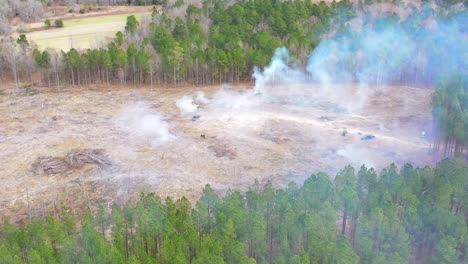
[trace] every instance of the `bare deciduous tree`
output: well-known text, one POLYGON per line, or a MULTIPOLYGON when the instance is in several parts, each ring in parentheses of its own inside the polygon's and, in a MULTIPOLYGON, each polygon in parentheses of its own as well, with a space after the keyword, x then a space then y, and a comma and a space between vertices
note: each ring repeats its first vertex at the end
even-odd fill
POLYGON ((11 34, 12 30, 8 20, 7 17, 0 14, 0 36, 4 35, 8 35, 11 34))
POLYGON ((15 41, 11 38, 4 40, 3 44, 2 42, 1 56, 10 69, 14 79, 16 86, 17 88, 18 86, 18 81, 19 83, 18 76, 19 62, 20 54, 18 51, 15 41))
POLYGON ((50 57, 50 62, 51 66, 50 68, 53 73, 54 73, 56 81, 56 86, 57 90, 60 89, 60 81, 59 72, 62 65, 62 58, 60 57, 60 53, 57 53, 55 49, 48 49, 48 50, 50 57))

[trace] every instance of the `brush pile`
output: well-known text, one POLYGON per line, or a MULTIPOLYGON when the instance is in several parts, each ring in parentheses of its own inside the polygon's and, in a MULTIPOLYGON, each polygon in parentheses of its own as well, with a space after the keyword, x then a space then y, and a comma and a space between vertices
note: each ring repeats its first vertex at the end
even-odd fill
POLYGON ((34 163, 32 165, 32 171, 36 174, 45 174, 45 175, 62 173, 67 171, 71 169, 69 163, 64 158, 60 157, 57 157, 45 156, 43 157, 38 157, 34 163))
POLYGON ((50 156, 38 157, 32 165, 32 171, 36 174, 42 174, 46 175, 62 173, 75 169, 79 169, 85 166, 85 164, 95 164, 102 168, 110 166, 111 164, 103 149, 76 149, 68 152, 65 157, 54 157, 50 156))
POLYGON ((67 155, 67 160, 70 165, 74 167, 78 167, 79 168, 85 165, 85 163, 92 163, 96 164, 101 167, 105 167, 110 166, 110 161, 106 155, 104 149, 83 149, 81 150, 74 150, 70 151, 67 155))

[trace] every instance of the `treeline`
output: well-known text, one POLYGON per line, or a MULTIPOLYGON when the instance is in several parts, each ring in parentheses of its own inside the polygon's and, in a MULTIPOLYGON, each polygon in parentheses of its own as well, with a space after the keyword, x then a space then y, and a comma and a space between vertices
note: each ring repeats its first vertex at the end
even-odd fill
MULTIPOLYGON (((138 22, 133 15, 128 17, 125 31, 117 33, 116 37, 108 44, 99 49, 61 51, 48 50, 35 52, 27 42, 19 44, 20 48, 14 50, 15 40, 4 39, 0 44, 0 52, 2 59, 0 63, 1 77, 14 76, 17 83, 32 83, 34 73, 41 72, 43 83, 55 85, 79 85, 92 83, 115 82, 139 84, 158 82, 170 83, 187 82, 198 84, 206 84, 250 80, 253 66, 266 66, 277 47, 287 46, 291 55, 290 63, 297 67, 304 67, 309 54, 323 39, 342 35, 344 31, 350 43, 358 42, 360 33, 354 31, 347 23, 356 16, 357 12, 362 12, 368 1, 361 2, 357 6, 348 0, 333 2, 328 5, 324 2, 314 3, 304 0, 281 1, 277 0, 242 0, 228 4, 221 0, 204 0, 198 7, 181 2, 182 6, 177 8, 175 2, 161 11, 155 7, 151 18, 144 18, 138 22), (47 54, 42 56, 44 60, 31 59, 39 52, 47 54)), ((375 28, 385 28, 387 24, 398 24, 403 30, 413 33, 417 28, 420 35, 427 31, 420 26, 423 21, 438 16, 442 19, 455 17, 451 12, 437 12, 428 5, 424 5, 422 12, 417 11, 403 20, 393 13, 378 19, 372 19, 370 14, 365 15, 366 27, 375 28)), ((426 78, 432 79, 436 72, 426 69, 423 75, 413 72, 416 67, 408 67, 408 72, 399 73, 399 77, 414 81, 426 78)), ((428 62, 437 65, 445 50, 441 50, 439 56, 427 52, 427 58, 419 58, 426 53, 422 52, 417 59, 407 64, 412 65, 417 61, 428 62)), ((437 41, 424 41, 426 50, 437 51, 437 41)), ((355 64, 344 61, 339 65, 347 69, 355 64)), ((349 48, 359 48, 358 43, 349 48)))
MULTIPOLYGON (((289 46, 295 55, 305 58, 312 47, 318 43, 322 35, 330 30, 332 25, 343 23, 354 16, 352 5, 348 0, 328 5, 324 3, 313 4, 309 1, 278 1, 274 0, 242 1, 228 7, 220 0, 205 0, 200 8, 189 5, 184 15, 171 18, 165 13, 160 14, 155 8, 151 21, 144 20, 139 23, 132 17, 127 18, 127 26, 124 33, 119 32, 109 45, 97 53, 101 54, 105 51, 110 57, 110 63, 87 55, 96 54, 96 50, 73 50, 56 53, 50 50, 46 51, 49 55, 43 58, 54 58, 55 68, 49 60, 31 65, 28 60, 16 61, 13 65, 9 59, 11 48, 1 47, 3 55, 3 69, 9 69, 13 77, 18 69, 24 68, 23 72, 34 72, 40 69, 42 73, 59 78, 53 83, 76 84, 79 78, 89 82, 102 81, 102 78, 89 78, 89 71, 98 63, 98 67, 109 71, 110 80, 122 80, 126 82, 129 76, 132 82, 150 82, 152 78, 165 82, 175 82, 182 81, 202 84, 250 79, 251 71, 254 65, 266 65, 276 48, 285 45, 289 46), (137 61, 134 57, 135 50, 151 54, 148 60, 137 61)), ((25 53, 25 58, 34 53, 29 46, 24 46, 17 51, 25 53)), ((14 41, 3 40, 2 46, 13 45, 14 41)))
POLYGON ((464 75, 443 75, 437 82, 436 89, 433 97, 432 106, 432 111, 435 131, 434 140, 435 138, 434 147, 436 152, 443 153, 444 156, 452 156, 460 154, 468 158, 468 97, 468 76, 464 75))
POLYGON ((435 167, 416 168, 408 164, 399 169, 393 164, 379 173, 363 166, 357 171, 349 165, 340 171, 333 180, 325 172, 311 175, 301 186, 291 182, 286 189, 274 189, 270 181, 262 187, 257 182, 245 193, 230 190, 221 198, 208 184, 194 207, 184 198, 175 201, 168 197, 163 201, 155 194, 142 195, 140 201, 122 207, 114 205, 111 210, 99 209, 95 214, 88 210, 80 216, 74 215, 70 209, 65 209, 56 217, 33 217, 28 224, 21 223, 16 225, 5 222, 0 232, 0 263, 223 263, 444 263, 464 263, 466 259, 467 241, 467 222, 468 212, 466 206, 468 184, 466 180, 467 164, 463 159, 443 160, 435 167))

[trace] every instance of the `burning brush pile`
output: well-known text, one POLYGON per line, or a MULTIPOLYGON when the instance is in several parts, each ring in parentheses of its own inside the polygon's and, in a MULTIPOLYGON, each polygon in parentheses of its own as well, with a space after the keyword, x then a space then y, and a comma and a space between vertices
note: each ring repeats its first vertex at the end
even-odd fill
POLYGON ((87 164, 96 164, 101 168, 105 168, 111 165, 111 163, 104 150, 102 149, 76 149, 68 152, 65 157, 58 157, 46 156, 38 157, 32 165, 32 171, 36 174, 46 175, 62 173, 75 169, 83 168, 87 164))

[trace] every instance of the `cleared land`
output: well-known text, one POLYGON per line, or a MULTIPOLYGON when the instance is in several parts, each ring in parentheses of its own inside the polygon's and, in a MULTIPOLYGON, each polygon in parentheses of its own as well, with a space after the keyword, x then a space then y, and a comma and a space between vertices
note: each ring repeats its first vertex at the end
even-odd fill
MULTIPOLYGON (((139 21, 143 16, 152 14, 149 12, 142 12, 138 13, 129 13, 113 15, 102 15, 88 16, 77 18, 64 20, 64 28, 57 28, 53 27, 46 30, 34 31, 26 34, 27 38, 37 44, 38 48, 42 49, 51 48, 67 51, 71 48, 79 49, 94 48, 100 47, 109 42, 108 40, 115 36, 115 32, 124 30, 126 22, 126 17, 130 15, 135 15, 139 21)), ((41 27, 45 24, 42 22, 30 24, 32 29, 41 27)))
POLYGON ((0 180, 3 186, 0 190, 0 217, 26 217, 27 213, 40 214, 65 206, 76 208, 123 202, 138 196, 140 192, 156 192, 162 196, 188 196, 193 201, 207 182, 222 193, 229 188, 245 189, 257 179, 262 183, 269 179, 280 186, 292 181, 300 182, 314 172, 321 171, 336 173, 335 169, 348 164, 359 166, 363 163, 380 169, 392 162, 400 164, 407 162, 423 165, 432 163, 429 141, 421 136, 421 131, 430 129, 430 89, 396 86, 367 87, 339 85, 325 88, 310 86, 272 86, 263 95, 254 95, 249 88, 238 87, 221 91, 216 87, 147 90, 143 89, 111 90, 97 87, 93 90, 50 92, 20 90, 4 91, 0 99, 0 180), (92 164, 63 174, 48 175, 35 175, 31 170, 31 164, 40 156, 65 156, 70 149, 103 148, 113 164, 109 169, 101 169, 92 164), (194 113, 182 116, 175 103, 183 96, 191 96, 197 91, 203 91, 211 101, 207 104, 199 103, 200 108, 194 113), (164 121, 170 134, 167 142, 160 141, 162 132, 158 135, 161 125, 164 121), (376 138, 367 141, 360 138, 368 133, 376 138), (192 121, 193 115, 200 115, 200 120, 192 121), (343 136, 344 128, 348 133, 343 136))

